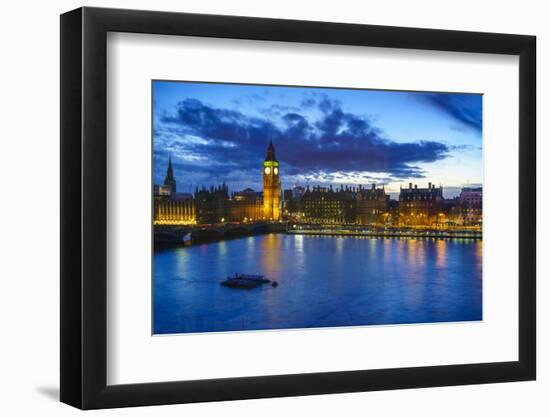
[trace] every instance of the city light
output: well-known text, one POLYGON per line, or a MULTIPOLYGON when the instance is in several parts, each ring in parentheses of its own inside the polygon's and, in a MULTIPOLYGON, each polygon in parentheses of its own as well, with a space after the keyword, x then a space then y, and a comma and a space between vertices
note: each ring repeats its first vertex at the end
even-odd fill
POLYGON ((175 226, 212 225, 229 223, 252 225, 259 222, 276 222, 291 229, 293 233, 353 235, 412 235, 445 237, 439 231, 449 231, 453 237, 481 237, 482 221, 482 188, 465 187, 457 198, 449 199, 443 198, 443 186, 437 187, 431 182, 424 188, 412 183, 401 189, 397 199, 393 199, 386 193, 384 185, 343 185, 339 187, 311 186, 282 190, 274 145, 270 141, 262 172, 265 187, 261 193, 250 188, 230 194, 227 184, 197 188, 194 194, 177 194, 173 165, 170 157, 164 184, 155 187, 154 206, 154 224, 158 226, 175 226))

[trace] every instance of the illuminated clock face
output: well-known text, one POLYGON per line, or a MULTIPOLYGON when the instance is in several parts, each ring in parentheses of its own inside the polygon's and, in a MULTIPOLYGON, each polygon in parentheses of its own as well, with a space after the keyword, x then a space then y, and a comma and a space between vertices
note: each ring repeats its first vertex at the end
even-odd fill
POLYGON ((279 171, 277 167, 275 167, 274 170, 274 175, 278 175, 278 171, 279 171))
POLYGON ((269 167, 265 167, 264 171, 266 175, 269 175, 271 171, 271 168, 269 167))

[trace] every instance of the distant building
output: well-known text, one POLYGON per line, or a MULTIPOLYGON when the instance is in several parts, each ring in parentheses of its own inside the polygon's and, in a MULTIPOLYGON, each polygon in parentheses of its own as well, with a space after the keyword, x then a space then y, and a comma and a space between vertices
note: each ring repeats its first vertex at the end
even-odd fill
POLYGON ((301 199, 307 189, 303 186, 295 185, 292 189, 288 189, 284 190, 283 195, 283 211, 284 215, 296 215, 300 210, 301 199))
POLYGON ((155 189, 156 193, 155 194, 160 196, 167 197, 171 197, 173 193, 173 189, 172 186, 162 185, 158 186, 156 186, 155 189))
POLYGON ((389 215, 388 211, 389 199, 389 195, 386 194, 383 186, 377 189, 374 183, 370 189, 365 189, 360 186, 359 190, 356 194, 356 224, 365 225, 373 223, 385 223, 388 219, 389 215))
POLYGON ((208 190, 205 186, 200 189, 197 188, 194 195, 194 199, 197 223, 202 224, 214 224, 229 221, 230 210, 229 193, 226 183, 221 185, 216 187, 212 186, 208 190))
POLYGON ((306 190, 306 188, 302 186, 296 185, 292 188, 291 193, 292 191, 292 198, 296 200, 300 200, 304 194, 306 190))
POLYGON ((270 141, 267 151, 267 155, 262 166, 264 185, 264 192, 257 192, 249 188, 233 193, 230 197, 228 187, 225 183, 217 186, 196 188, 194 195, 178 193, 171 157, 169 161, 163 184, 154 186, 154 224, 163 225, 210 224, 236 221, 279 220, 281 216, 281 190, 279 164, 276 158, 274 144, 270 141))
POLYGON ((451 199, 445 199, 443 203, 443 211, 446 216, 442 219, 438 225, 444 228, 463 225, 462 212, 459 198, 458 196, 451 199))
POLYGON ((461 212, 462 216, 463 224, 469 226, 482 226, 483 193, 482 187, 470 188, 472 187, 464 187, 461 191, 459 198, 461 212))
POLYGON ((283 214, 287 214, 296 211, 296 205, 297 199, 296 201, 293 197, 292 189, 287 189, 283 191, 283 199, 282 204, 283 214))
POLYGON ((230 221, 242 221, 259 220, 263 219, 263 197, 262 192, 257 192, 249 188, 232 194, 230 208, 230 221))
POLYGON ((300 208, 303 214, 304 221, 312 223, 340 224, 349 223, 354 223, 356 215, 356 202, 354 192, 348 187, 344 188, 343 186, 338 190, 333 190, 332 186, 328 187, 313 187, 311 190, 308 186, 301 199, 300 208))
POLYGON ((429 183, 427 188, 420 188, 416 185, 409 183, 409 188, 400 188, 399 201, 399 219, 398 223, 401 225, 416 226, 430 226, 441 222, 441 218, 445 215, 443 211, 443 189, 441 186, 436 188, 434 184, 429 183))
POLYGON ((399 202, 398 200, 390 199, 388 203, 388 209, 389 217, 388 222, 392 225, 397 225, 399 222, 399 202))
POLYGON ((256 191, 250 188, 230 194, 226 183, 216 186, 196 188, 194 194, 177 192, 177 185, 171 158, 169 160, 163 184, 154 186, 154 225, 183 225, 257 221, 278 221, 282 219, 298 223, 335 224, 418 226, 441 228, 468 226, 480 227, 482 223, 482 205, 483 195, 481 187, 464 187, 456 198, 443 199, 443 186, 437 187, 430 182, 425 189, 409 183, 408 187, 400 189, 398 200, 392 200, 385 190, 384 186, 378 187, 374 184, 369 187, 341 186, 337 188, 326 186, 303 187, 298 185, 281 192, 280 166, 275 154, 275 149, 271 140, 262 167, 263 191, 256 191))
POLYGON ((461 204, 470 205, 481 206, 483 198, 483 191, 482 187, 471 188, 469 187, 464 187, 461 191, 459 198, 461 204))
POLYGON ((170 158, 163 186, 154 186, 153 209, 153 214, 154 224, 165 225, 183 225, 195 223, 195 207, 192 194, 177 194, 177 186, 173 171, 172 163, 170 158))

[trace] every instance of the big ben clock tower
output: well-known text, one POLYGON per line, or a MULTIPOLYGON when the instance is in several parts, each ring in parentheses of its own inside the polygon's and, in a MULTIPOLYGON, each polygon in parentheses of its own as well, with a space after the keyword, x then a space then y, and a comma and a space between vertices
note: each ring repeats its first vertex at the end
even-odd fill
POLYGON ((267 155, 263 164, 263 175, 264 181, 263 200, 264 218, 267 220, 279 221, 280 217, 280 202, 281 188, 279 174, 279 163, 275 156, 275 152, 271 139, 267 151, 267 155))

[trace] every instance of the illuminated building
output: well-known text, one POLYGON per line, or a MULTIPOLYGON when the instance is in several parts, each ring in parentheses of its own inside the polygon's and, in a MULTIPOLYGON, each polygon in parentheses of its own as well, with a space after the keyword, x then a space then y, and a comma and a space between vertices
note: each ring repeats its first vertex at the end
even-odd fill
POLYGON ((389 223, 392 225, 398 225, 399 221, 399 200, 389 199, 388 204, 388 212, 389 216, 387 220, 385 221, 389 223))
POLYGON ((230 221, 241 221, 260 220, 263 218, 264 208, 262 194, 261 192, 257 192, 249 188, 232 194, 230 205, 230 221))
POLYGON ((362 225, 373 223, 386 222, 389 216, 388 209, 389 199, 389 195, 387 195, 383 186, 377 189, 374 183, 370 189, 366 189, 360 186, 356 196, 356 223, 362 225))
POLYGON ((429 183, 427 188, 420 188, 416 185, 409 183, 409 188, 400 188, 399 201, 399 224, 411 226, 430 226, 441 222, 441 217, 444 216, 443 209, 443 189, 440 185, 437 189, 434 184, 429 183))
POLYGON ((267 151, 267 154, 263 164, 263 177, 264 181, 263 198, 263 203, 264 219, 278 221, 280 218, 280 206, 281 188, 279 174, 279 163, 276 158, 272 141, 270 141, 267 151))
POLYGON ((156 196, 154 200, 154 224, 165 225, 180 225, 195 224, 195 207, 192 196, 188 195, 179 195, 177 194, 170 198, 164 198, 160 196, 156 196))
POLYGON ((443 186, 437 187, 430 182, 425 189, 409 183, 408 188, 401 188, 398 200, 391 200, 383 186, 358 187, 342 186, 338 188, 319 186, 305 188, 297 185, 281 193, 279 165, 271 140, 262 166, 264 187, 263 192, 249 188, 230 194, 226 183, 216 186, 197 188, 194 194, 177 193, 175 176, 171 158, 169 160, 163 184, 154 186, 154 225, 172 225, 215 224, 231 222, 270 221, 279 221, 282 217, 290 222, 324 224, 355 224, 360 225, 379 224, 401 226, 419 226, 443 229, 466 226, 478 227, 482 225, 482 188, 464 187, 459 196, 451 199, 443 199, 443 186))
POLYGON ((263 166, 264 192, 257 192, 249 188, 235 193, 230 198, 228 188, 225 183, 219 186, 207 188, 196 188, 194 195, 188 194, 177 194, 176 189, 176 182, 171 157, 169 161, 163 185, 154 187, 154 224, 161 225, 214 224, 235 221, 280 220, 280 208, 281 192, 279 166, 271 140, 263 166))
POLYGON ((463 224, 470 226, 481 226, 482 222, 483 192, 481 187, 472 188, 470 187, 464 187, 461 191, 459 198, 463 224))
POLYGON ((195 207, 192 195, 190 194, 177 193, 176 182, 173 171, 172 162, 170 158, 163 186, 154 186, 153 213, 154 224, 161 225, 186 225, 195 223, 195 207))
POLYGON ((459 197, 455 197, 451 199, 445 199, 443 203, 443 211, 445 215, 443 222, 440 222, 439 226, 445 228, 463 225, 462 213, 460 204, 459 197))
POLYGON ((229 220, 230 210, 230 204, 228 186, 225 183, 217 187, 210 187, 210 189, 203 187, 200 189, 196 189, 194 197, 196 216, 197 222, 201 224, 208 224, 223 223, 229 220))
POLYGON ((332 186, 328 187, 314 187, 310 190, 309 185, 300 200, 300 210, 302 211, 304 221, 312 223, 339 224, 350 223, 354 223, 356 210, 355 192, 348 187, 344 188, 343 186, 338 190, 333 190, 332 186))

